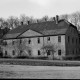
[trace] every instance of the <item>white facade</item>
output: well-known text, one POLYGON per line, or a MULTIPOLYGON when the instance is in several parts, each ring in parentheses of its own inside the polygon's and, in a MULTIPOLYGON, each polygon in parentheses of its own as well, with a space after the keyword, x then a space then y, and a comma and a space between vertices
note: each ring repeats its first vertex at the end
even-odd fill
MULTIPOLYGON (((65 48, 66 50, 65 45, 65 35, 61 35, 60 38, 61 36, 61 42, 58 41, 58 36, 52 36, 42 37, 40 36, 44 36, 43 35, 37 32, 30 30, 29 30, 27 31, 20 36, 20 37, 24 37, 26 38, 21 38, 22 42, 24 42, 24 44, 22 44, 30 48, 31 50, 31 56, 36 57, 41 56, 45 56, 42 52, 42 47, 49 44, 50 46, 50 44, 54 46, 55 48, 55 52, 53 56, 52 55, 49 56, 53 58, 54 55, 55 58, 60 59, 62 59, 62 57, 65 57, 65 48), (61 50, 61 54, 59 54, 59 50, 61 50), (47 39, 50 38, 50 40, 47 39), (35 37, 38 36, 40 37, 35 37), (30 39, 30 43, 29 41, 30 39)), ((17 48, 18 50, 17 45, 18 41, 19 42, 17 39, 13 39, 13 40, 5 40, 7 43, 7 45, 3 47, 3 52, 5 57, 5 51, 7 51, 7 55, 13 57, 19 56, 17 55, 19 54, 17 48), (13 55, 13 51, 15 51, 15 55, 13 55), (12 42, 14 41, 14 45, 12 45, 12 42), (17 40, 17 44, 16 42, 17 40)), ((28 53, 27 48, 25 48, 25 50, 23 51, 25 51, 24 55, 26 56, 28 53)))
POLYGON ((58 59, 64 57, 65 57, 66 50, 65 45, 65 35, 61 35, 61 42, 58 41, 58 36, 50 36, 50 41, 47 40, 48 37, 45 37, 44 40, 44 45, 48 44, 52 44, 54 46, 55 50, 54 57, 58 59), (58 54, 58 50, 61 50, 61 55, 58 54))

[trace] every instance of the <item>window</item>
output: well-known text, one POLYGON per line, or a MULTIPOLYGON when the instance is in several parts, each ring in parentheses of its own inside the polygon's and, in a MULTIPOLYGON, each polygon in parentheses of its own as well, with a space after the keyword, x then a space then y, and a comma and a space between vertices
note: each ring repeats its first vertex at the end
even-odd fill
POLYGON ((47 50, 47 55, 51 55, 50 52, 50 50, 47 50))
POLYGON ((20 50, 20 54, 21 53, 24 51, 20 50))
POLYGON ((5 47, 7 45, 7 41, 5 41, 5 47))
POLYGON ((20 43, 21 45, 22 41, 20 38, 20 43))
POLYGON ((58 50, 58 55, 61 55, 61 50, 58 50))
POLYGON ((78 41, 76 38, 76 45, 78 41))
POLYGON ((31 39, 29 39, 28 43, 31 44, 31 39))
POLYGON ((50 41, 50 37, 48 37, 47 40, 50 41))
POLYGON ((72 43, 74 43, 74 38, 72 38, 72 43))
POLYGON ((38 45, 40 42, 40 38, 38 38, 38 45))
POLYGON ((23 51, 21 49, 20 51, 20 55, 21 55, 23 51))
POLYGON ((6 44, 7 46, 7 42, 6 40, 6 44))
POLYGON ((70 41, 70 37, 68 35, 68 44, 70 41))
POLYGON ((58 36, 58 42, 61 42, 61 36, 58 36))
POLYGON ((40 55, 40 50, 38 50, 38 55, 40 55))
POLYGON ((76 55, 77 53, 77 48, 76 50, 76 55))
POLYGON ((80 37, 79 39, 79 45, 80 43, 80 37))
POLYGON ((3 44, 5 47, 7 45, 7 41, 4 41, 3 44))
POLYGON ((12 51, 13 55, 15 55, 15 51, 14 50, 12 51))
POLYGON ((12 45, 14 45, 14 41, 12 41, 12 45))
POLYGON ((74 55, 74 51, 73 49, 73 53, 74 55))
POLYGON ((80 53, 80 49, 79 47, 79 51, 80 53))
POLYGON ((28 52, 31 57, 31 50, 28 51, 28 52))
POLYGON ((5 57, 7 55, 7 51, 5 51, 5 57))

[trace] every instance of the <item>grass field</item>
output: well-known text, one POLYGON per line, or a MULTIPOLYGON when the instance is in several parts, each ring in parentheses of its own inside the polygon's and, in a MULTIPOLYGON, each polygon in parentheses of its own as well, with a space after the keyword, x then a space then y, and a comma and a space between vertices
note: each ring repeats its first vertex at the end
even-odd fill
POLYGON ((18 79, 16 78, 21 79, 26 79, 24 78, 31 79, 80 79, 80 61, 65 61, 53 60, 55 61, 51 60, 39 60, 23 59, 0 59, 0 78, 3 78, 1 79, 6 78, 4 79, 8 78, 13 79, 11 78, 18 79))
POLYGON ((10 79, 8 78, 21 79, 80 79, 80 67, 66 67, 52 66, 29 66, 25 65, 27 66, 15 65, 0 65, 0 78, 4 79, 2 78, 8 79, 6 78, 10 79))

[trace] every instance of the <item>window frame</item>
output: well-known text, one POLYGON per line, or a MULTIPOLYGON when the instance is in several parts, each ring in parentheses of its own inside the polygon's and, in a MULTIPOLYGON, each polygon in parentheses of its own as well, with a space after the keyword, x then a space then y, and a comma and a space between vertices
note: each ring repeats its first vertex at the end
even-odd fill
POLYGON ((31 39, 29 37, 28 44, 31 44, 31 39))
POLYGON ((74 37, 72 37, 72 44, 74 44, 74 37))
POLYGON ((5 42, 5 46, 7 46, 8 45, 6 40, 5 42))
POLYGON ((5 52, 5 56, 7 56, 8 55, 6 50, 5 52))
POLYGON ((15 50, 13 50, 12 53, 13 57, 15 54, 15 50))
POLYGON ((22 44, 22 39, 20 39, 20 44, 22 44))
POLYGON ((15 41, 12 41, 12 45, 16 44, 15 43, 15 41))
POLYGON ((61 48, 59 51, 58 49, 58 55, 61 56, 62 52, 61 48))
POLYGON ((50 37, 47 37, 47 41, 50 41, 50 37))
POLYGON ((59 35, 58 38, 58 42, 61 42, 61 35, 59 35))
POLYGON ((38 38, 38 44, 40 44, 40 38, 38 38))
POLYGON ((38 54, 40 57, 41 53, 40 50, 38 50, 38 54))

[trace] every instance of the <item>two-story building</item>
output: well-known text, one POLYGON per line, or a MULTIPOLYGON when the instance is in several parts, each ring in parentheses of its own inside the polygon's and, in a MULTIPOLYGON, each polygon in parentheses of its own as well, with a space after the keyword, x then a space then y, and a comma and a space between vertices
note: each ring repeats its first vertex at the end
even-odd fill
POLYGON ((8 32, 3 38, 4 45, 2 47, 3 51, 3 55, 6 56, 8 56, 13 58, 15 57, 24 55, 25 56, 29 56, 36 57, 47 56, 51 59, 63 59, 67 57, 72 57, 72 58, 80 55, 79 52, 80 52, 79 45, 79 40, 77 27, 73 25, 69 22, 65 20, 59 20, 57 16, 54 21, 49 21, 34 23, 26 25, 22 25, 8 32))

